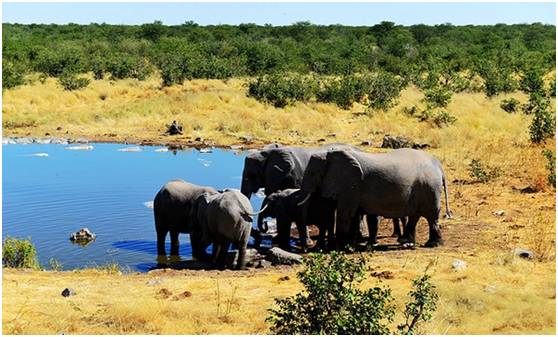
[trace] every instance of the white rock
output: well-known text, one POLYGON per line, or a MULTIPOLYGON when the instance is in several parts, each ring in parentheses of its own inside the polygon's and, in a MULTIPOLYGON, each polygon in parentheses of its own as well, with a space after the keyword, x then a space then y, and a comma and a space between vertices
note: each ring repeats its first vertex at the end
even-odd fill
POLYGON ((498 210, 499 211, 495 211, 493 214, 497 216, 503 216, 505 214, 504 210, 498 210))
POLYGON ((51 139, 49 138, 46 138, 42 139, 35 139, 34 142, 40 144, 49 144, 51 143, 51 139))
POLYGON ((212 153, 212 149, 210 148, 202 148, 198 150, 200 151, 198 152, 203 153, 212 153))
POLYGON ((90 145, 79 145, 75 146, 71 146, 65 147, 65 149, 70 150, 83 150, 88 151, 93 150, 94 147, 90 145))
POLYGON ((140 147, 136 146, 134 147, 130 147, 117 149, 117 151, 122 152, 140 152, 143 150, 140 147))
POLYGON ((461 260, 455 259, 452 263, 452 267, 453 269, 459 271, 464 270, 468 267, 467 266, 466 262, 461 260))
POLYGON ((144 202, 143 205, 148 208, 151 209, 153 209, 154 205, 154 202, 152 201, 146 201, 148 202, 144 202))
POLYGON ((155 152, 167 152, 169 151, 168 148, 158 148, 160 149, 155 149, 155 152))
POLYGON ((265 194, 264 189, 259 189, 261 190, 258 190, 255 194, 256 197, 261 198, 263 198, 261 199, 265 198, 265 194))

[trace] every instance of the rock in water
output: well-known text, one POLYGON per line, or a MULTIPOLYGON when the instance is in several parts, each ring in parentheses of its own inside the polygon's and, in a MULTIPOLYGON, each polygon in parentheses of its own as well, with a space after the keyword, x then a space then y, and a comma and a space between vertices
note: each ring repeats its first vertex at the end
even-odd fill
POLYGON ((144 202, 143 205, 148 208, 151 209, 153 209, 154 205, 154 202, 152 201, 146 201, 148 202, 144 202))
POLYGON ((87 228, 81 228, 78 232, 74 233, 71 234, 70 239, 71 241, 76 242, 87 242, 92 241, 96 239, 96 235, 93 233, 87 228))
POLYGON ((134 147, 130 147, 117 149, 117 151, 122 152, 140 152, 143 150, 140 147, 136 146, 134 147))
POLYGON ((76 292, 71 288, 66 288, 62 291, 61 295, 64 297, 67 297, 76 295, 76 292))
POLYGON ((298 264, 302 263, 302 256, 297 254, 291 253, 283 250, 277 247, 272 247, 274 248, 269 249, 266 255, 266 259, 275 264, 280 264, 287 265, 298 264))
POLYGON ((93 146, 89 145, 79 145, 75 146, 70 146, 65 148, 65 149, 70 150, 83 150, 88 151, 93 150, 93 146))

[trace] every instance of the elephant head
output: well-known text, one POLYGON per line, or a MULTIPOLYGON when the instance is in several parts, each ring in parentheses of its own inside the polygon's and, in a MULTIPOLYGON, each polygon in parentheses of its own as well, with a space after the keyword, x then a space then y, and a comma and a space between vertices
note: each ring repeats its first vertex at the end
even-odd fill
POLYGON ((282 199, 278 193, 272 193, 264 198, 262 202, 261 209, 260 214, 259 212, 257 223, 257 227, 262 233, 266 233, 268 230, 268 226, 263 222, 264 218, 269 217, 276 217, 279 212, 279 206, 280 208, 279 202, 280 203, 282 199))
POLYGON ((249 155, 245 158, 245 162, 242 179, 241 191, 246 197, 250 198, 252 194, 256 192, 261 188, 265 188, 265 194, 268 195, 274 192, 282 189, 294 187, 295 183, 297 179, 294 172, 295 166, 295 161, 294 156, 289 148, 274 148, 256 152, 249 155))
POLYGON ((320 193, 323 197, 336 200, 344 205, 349 206, 356 209, 358 201, 358 194, 363 178, 363 171, 361 165, 352 154, 352 151, 342 150, 335 150, 325 153, 315 154, 311 158, 305 171, 301 189, 305 198, 298 204, 303 204, 308 200, 312 193, 320 193))

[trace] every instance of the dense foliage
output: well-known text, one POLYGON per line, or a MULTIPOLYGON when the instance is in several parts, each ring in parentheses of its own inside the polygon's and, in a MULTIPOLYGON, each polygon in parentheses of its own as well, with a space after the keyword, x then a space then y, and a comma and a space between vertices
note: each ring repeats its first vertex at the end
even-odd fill
POLYGON ((546 72, 555 68, 555 25, 531 24, 482 26, 424 25, 402 26, 387 21, 373 26, 354 27, 337 25, 324 26, 303 22, 287 26, 257 25, 253 24, 200 26, 190 21, 181 25, 167 26, 158 21, 148 24, 131 26, 125 25, 91 24, 87 25, 3 24, 3 57, 8 63, 10 74, 3 79, 7 86, 18 85, 18 75, 36 70, 57 78, 64 72, 93 72, 97 79, 109 72, 112 78, 132 78, 143 79, 156 69, 162 74, 164 86, 179 83, 188 78, 227 78, 237 76, 257 76, 282 71, 336 75, 384 71, 392 73, 406 79, 412 79, 429 88, 436 82, 443 83, 456 92, 467 87, 468 78, 462 76, 465 70, 484 79, 484 89, 488 96, 512 90, 518 85, 512 75, 534 65, 546 72))
POLYGON ((4 267, 17 268, 23 268, 40 269, 40 268, 35 247, 30 240, 24 239, 19 239, 10 237, 6 237, 3 242, 2 249, 2 264, 4 267))
MULTIPOLYGON (((272 333, 277 334, 341 334, 345 335, 356 334, 393 334, 388 327, 394 318, 395 308, 389 287, 375 287, 363 290, 360 284, 367 276, 366 262, 363 256, 355 258, 339 253, 335 252, 329 254, 312 254, 304 260, 305 269, 296 274, 304 287, 304 291, 291 297, 275 300, 278 308, 270 309, 270 315, 266 320, 272 324, 272 333)), ((418 322, 430 320, 432 312, 436 310, 437 295, 434 287, 429 281, 430 276, 425 274, 413 281, 414 290, 409 293, 412 301, 406 304, 405 313, 406 321, 398 326, 400 333, 411 334, 416 331, 418 322)))

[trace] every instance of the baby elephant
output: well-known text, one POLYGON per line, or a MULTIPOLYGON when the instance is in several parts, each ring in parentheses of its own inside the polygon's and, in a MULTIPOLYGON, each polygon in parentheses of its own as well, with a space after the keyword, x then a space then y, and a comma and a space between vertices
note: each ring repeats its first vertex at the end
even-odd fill
POLYGON ((216 193, 205 193, 197 198, 192 209, 192 218, 194 221, 191 236, 191 241, 194 257, 206 256, 205 250, 209 244, 213 244, 212 262, 216 264, 218 268, 224 268, 226 263, 226 259, 230 243, 236 244, 239 251, 236 269, 246 269, 246 250, 252 227, 252 216, 257 215, 253 211, 252 207, 248 199, 239 190, 227 189, 222 192, 216 193))

